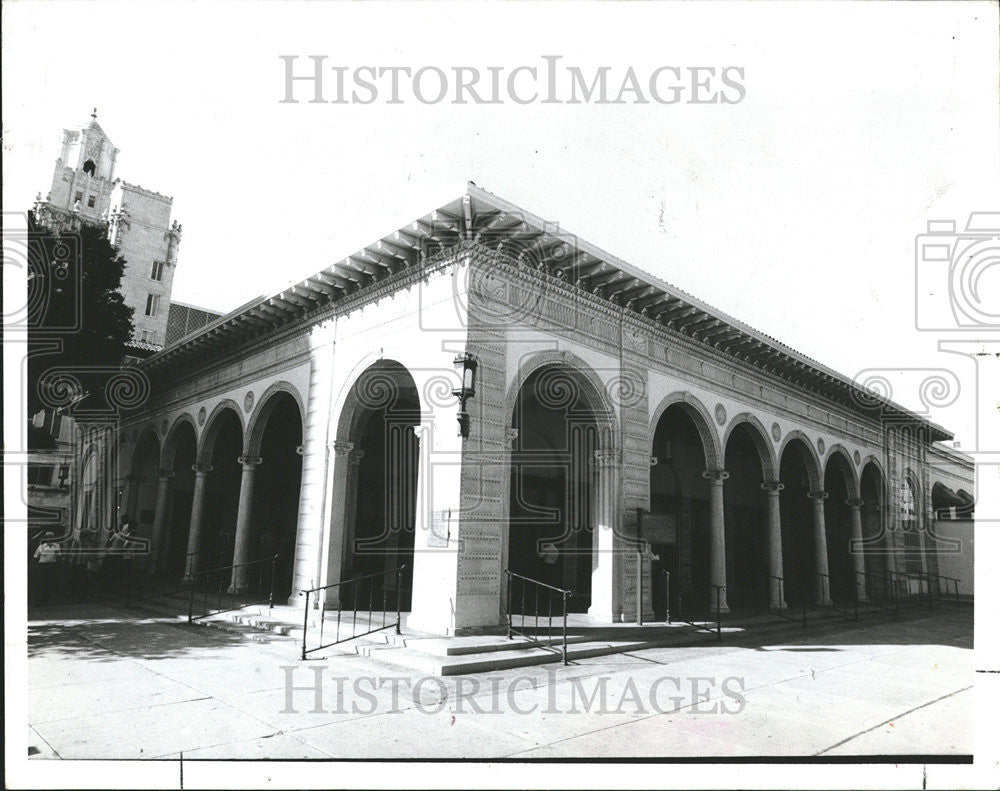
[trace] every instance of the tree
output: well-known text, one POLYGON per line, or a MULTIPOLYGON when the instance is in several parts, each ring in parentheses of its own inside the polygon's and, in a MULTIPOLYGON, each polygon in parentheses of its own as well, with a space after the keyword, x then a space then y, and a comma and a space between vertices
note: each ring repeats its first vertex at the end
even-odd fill
POLYGON ((29 277, 28 394, 29 417, 42 409, 62 407, 71 414, 74 404, 103 402, 104 386, 123 361, 133 332, 133 309, 125 304, 120 288, 126 262, 107 238, 107 226, 76 222, 72 231, 38 223, 33 213, 29 213, 28 230, 29 277))

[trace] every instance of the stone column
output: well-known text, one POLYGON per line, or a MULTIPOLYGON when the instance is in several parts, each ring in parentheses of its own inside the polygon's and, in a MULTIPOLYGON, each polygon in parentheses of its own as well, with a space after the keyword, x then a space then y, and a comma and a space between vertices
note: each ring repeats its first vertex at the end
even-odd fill
POLYGON ((195 472, 195 478, 188 538, 187 553, 187 562, 185 570, 184 581, 191 581, 199 566, 199 560, 198 553, 200 549, 203 525, 204 508, 208 475, 213 469, 212 465, 206 464, 194 464, 191 469, 195 472))
POLYGON ((783 576, 782 533, 780 515, 780 493, 785 486, 777 481, 761 483, 761 488, 767 492, 767 510, 768 566, 770 596, 769 600, 771 608, 786 609, 787 605, 783 588, 783 576))
POLYGON ((148 571, 152 574, 156 573, 161 565, 166 554, 166 518, 168 503, 170 481, 174 474, 173 470, 157 469, 158 481, 157 494, 152 531, 151 546, 148 571))
POLYGON ((710 481, 710 514, 711 522, 710 545, 710 584, 721 588, 717 598, 716 587, 710 589, 709 606, 714 609, 717 600, 722 614, 729 613, 726 592, 726 557, 725 534, 724 499, 723 485, 725 480, 729 478, 729 473, 723 470, 706 470, 702 476, 710 481))
POLYGON ((862 602, 868 602, 865 573, 866 569, 863 546, 863 538, 861 508, 863 500, 859 498, 848 498, 846 502, 850 508, 851 530, 851 539, 849 545, 850 553, 852 557, 855 577, 855 587, 857 594, 857 601, 862 602))
POLYGON ((591 604, 587 614, 604 621, 617 622, 622 619, 620 596, 616 587, 616 547, 615 535, 619 522, 617 518, 618 508, 618 478, 620 455, 615 449, 602 449, 594 452, 597 477, 595 519, 592 551, 593 557, 593 567, 591 585, 591 604))
MULTIPOLYGON (((354 443, 338 440, 332 443, 330 447, 334 454, 333 473, 330 496, 331 510, 330 534, 327 569, 327 578, 323 584, 331 584, 342 580, 346 559, 351 555, 350 546, 354 536, 354 527, 358 492, 357 485, 358 467, 364 455, 364 451, 354 449, 354 443)), ((340 591, 339 586, 326 590, 326 606, 337 607, 340 601, 340 591)))
POLYGON ((825 524, 825 501, 829 495, 824 491, 814 491, 806 495, 813 500, 814 522, 814 553, 816 577, 815 581, 817 596, 817 603, 827 605, 832 603, 830 596, 828 554, 825 524))
MULTIPOLYGON (((262 457, 246 456, 239 456, 238 461, 242 466, 242 474, 238 508, 233 565, 249 562, 251 545, 250 524, 252 512, 254 475, 256 468, 262 461, 262 457)), ((231 582, 228 592, 240 592, 246 589, 247 569, 243 568, 233 568, 231 582)))
POLYGON ((325 566, 330 538, 329 473, 328 442, 332 440, 330 429, 335 343, 336 320, 331 319, 313 327, 309 335, 310 357, 309 381, 302 427, 302 464, 299 490, 291 589, 287 604, 294 605, 305 604, 301 591, 326 584, 327 570, 325 566))

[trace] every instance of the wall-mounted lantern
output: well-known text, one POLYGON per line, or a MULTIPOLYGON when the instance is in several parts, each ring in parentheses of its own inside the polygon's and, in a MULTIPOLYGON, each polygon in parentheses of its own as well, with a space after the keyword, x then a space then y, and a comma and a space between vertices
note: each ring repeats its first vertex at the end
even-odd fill
POLYGON ((475 396, 475 388, 478 363, 475 356, 470 353, 464 353, 459 355, 454 359, 453 363, 459 375, 461 383, 460 388, 452 390, 452 395, 458 398, 460 402, 460 409, 458 417, 459 429, 459 435, 464 438, 468 438, 470 427, 470 418, 466 410, 466 403, 468 399, 475 396))

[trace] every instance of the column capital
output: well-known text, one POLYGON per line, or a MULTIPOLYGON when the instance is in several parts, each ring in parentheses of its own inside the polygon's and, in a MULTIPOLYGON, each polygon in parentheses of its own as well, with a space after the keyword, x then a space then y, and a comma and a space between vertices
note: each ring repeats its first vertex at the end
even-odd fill
POLYGON ((507 447, 512 447, 519 435, 519 429, 509 426, 505 428, 504 442, 507 447))
POLYGON ((605 448, 594 451, 594 460, 599 467, 606 467, 616 465, 620 460, 620 454, 616 448, 605 448))
POLYGON ((213 465, 209 464, 201 463, 197 463, 191 466, 192 471, 197 475, 203 476, 210 472, 214 469, 213 465))
POLYGON ((864 502, 862 498, 856 497, 850 497, 844 502, 850 507, 854 509, 860 509, 864 502))
POLYGON ((729 472, 721 469, 710 469, 702 472, 702 477, 710 481, 711 485, 720 485, 731 476, 729 472))
POLYGON ((767 492, 771 495, 777 496, 785 487, 784 484, 778 481, 766 481, 761 484, 761 489, 767 492))
POLYGON ((345 454, 354 449, 354 444, 355 443, 343 440, 335 440, 327 445, 335 454, 340 455, 345 454))
POLYGON ((807 492, 807 497, 817 502, 821 502, 829 498, 829 493, 825 491, 813 491, 808 493, 807 492))
POLYGON ((365 450, 358 450, 352 450, 347 453, 347 462, 352 466, 359 466, 365 455, 365 450))
POLYGON ((426 434, 429 437, 430 433, 431 426, 427 424, 420 424, 411 427, 414 434, 418 440, 422 440, 426 434))
POLYGON ((252 470, 264 460, 259 456, 242 455, 238 457, 238 463, 242 465, 244 471, 252 470))
POLYGON ((157 468, 157 474, 158 480, 162 482, 170 479, 174 477, 175 473, 172 469, 162 468, 157 468))

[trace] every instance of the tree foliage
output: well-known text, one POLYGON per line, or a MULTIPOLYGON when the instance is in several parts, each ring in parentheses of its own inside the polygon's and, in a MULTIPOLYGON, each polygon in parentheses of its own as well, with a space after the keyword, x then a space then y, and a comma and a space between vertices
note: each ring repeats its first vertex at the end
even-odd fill
POLYGON ((126 262, 107 238, 106 226, 81 223, 76 231, 54 230, 38 224, 33 214, 29 213, 28 236, 29 275, 28 394, 29 417, 44 408, 62 407, 71 414, 75 404, 103 401, 104 385, 122 363, 133 332, 133 309, 125 304, 120 288, 126 262))

